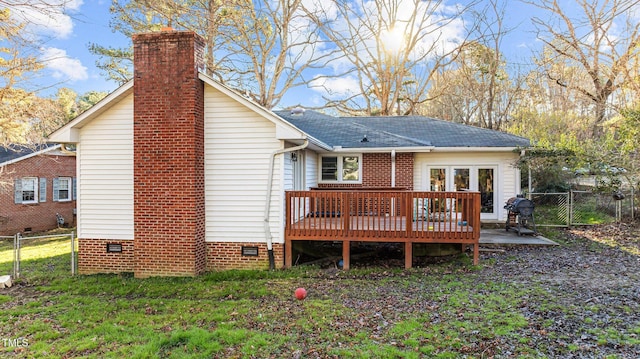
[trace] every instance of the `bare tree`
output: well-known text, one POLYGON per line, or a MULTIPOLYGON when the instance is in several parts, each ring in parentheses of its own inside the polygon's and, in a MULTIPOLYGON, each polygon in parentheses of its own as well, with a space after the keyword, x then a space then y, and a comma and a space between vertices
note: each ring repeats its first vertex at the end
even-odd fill
MULTIPOLYGON (((129 36, 137 32, 158 30, 166 26, 191 30, 202 36, 206 44, 206 70, 209 75, 248 96, 256 102, 268 108, 272 108, 279 104, 288 89, 306 84, 302 73, 314 68, 324 68, 328 59, 334 58, 332 52, 319 51, 323 45, 317 34, 314 23, 305 18, 301 8, 302 0, 265 0, 261 1, 241 0, 206 0, 184 1, 152 0, 139 1, 115 0, 112 6, 114 14, 113 29, 129 36)), ((113 79, 121 81, 131 77, 131 51, 126 49, 115 49, 93 44, 93 52, 102 56, 102 61, 99 65, 113 79)))
POLYGON ((272 108, 279 104, 286 92, 293 88, 308 84, 304 77, 305 72, 326 68, 328 61, 333 60, 339 55, 337 50, 327 50, 325 42, 319 37, 317 25, 308 18, 302 10, 303 0, 278 0, 258 2, 247 1, 236 10, 242 15, 235 17, 224 32, 230 55, 236 71, 240 76, 233 86, 244 90, 245 94, 257 103, 267 108, 272 108))
POLYGON ((428 95, 434 99, 420 108, 425 114, 461 123, 499 130, 511 118, 511 113, 519 102, 522 95, 524 77, 519 72, 519 66, 509 66, 501 51, 501 45, 504 38, 511 30, 504 26, 505 4, 499 4, 497 0, 491 0, 483 9, 474 13, 477 24, 474 35, 475 41, 470 41, 462 47, 459 55, 449 67, 441 70, 434 79, 428 95))
POLYGON ((34 55, 30 55, 31 44, 22 38, 21 34, 25 27, 24 23, 19 22, 12 18, 11 13, 8 8, 0 9, 0 96, 0 146, 6 146, 13 142, 23 142, 22 137, 29 124, 29 118, 34 109, 33 104, 36 98, 34 93, 20 86, 25 82, 31 74, 40 70, 43 66, 34 55))
MULTIPOLYGON (((341 112, 356 114, 361 113, 386 115, 414 113, 417 106, 427 101, 426 90, 437 71, 454 59, 460 45, 464 43, 466 32, 462 16, 473 2, 465 6, 445 6, 444 1, 397 0, 351 1, 331 0, 306 9, 309 16, 319 25, 323 35, 344 53, 345 57, 334 67, 344 69, 343 74, 351 74, 358 86, 348 96, 337 99, 326 97, 329 105, 341 112)), ((316 77, 315 86, 324 87, 328 92, 335 91, 329 81, 321 74, 316 77)))
MULTIPOLYGON (((532 18, 537 29, 539 38, 545 45, 547 51, 541 59, 544 74, 559 86, 575 91, 589 100, 592 105, 593 122, 591 126, 593 135, 597 137, 603 133, 602 125, 610 113, 612 101, 615 94, 633 81, 638 74, 637 63, 640 22, 635 21, 635 17, 640 9, 637 0, 582 0, 563 6, 556 0, 542 0, 526 2, 546 12, 549 17, 544 19, 539 17, 532 18), (576 81, 568 76, 570 72, 556 71, 562 69, 574 68, 588 78, 589 82, 576 81), (553 65, 558 63, 564 63, 561 67, 553 65)), ((618 95, 617 100, 624 98, 618 95)))
POLYGON ((43 134, 36 128, 41 125, 47 126, 57 120, 50 117, 49 107, 50 100, 39 98, 36 93, 46 86, 36 84, 34 80, 45 65, 39 57, 40 53, 39 47, 47 40, 37 30, 38 26, 48 22, 54 22, 65 13, 69 1, 63 0, 52 1, 42 0, 17 1, 12 0, 0 0, 0 146, 6 146, 12 143, 26 144, 43 142, 43 134))

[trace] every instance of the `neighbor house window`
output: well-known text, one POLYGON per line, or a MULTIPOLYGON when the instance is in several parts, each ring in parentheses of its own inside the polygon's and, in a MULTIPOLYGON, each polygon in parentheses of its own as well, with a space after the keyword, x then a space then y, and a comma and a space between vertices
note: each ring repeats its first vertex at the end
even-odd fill
POLYGON ((15 203, 24 203, 22 204, 37 203, 38 201, 38 178, 34 177, 24 177, 26 178, 16 179, 14 185, 15 195, 15 203))
POLYGON ((360 170, 361 156, 355 155, 341 155, 337 156, 323 156, 321 159, 321 180, 324 182, 360 182, 361 180, 360 170))
POLYGON ((64 202, 65 201, 71 201, 72 185, 72 179, 69 177, 58 177, 53 180, 54 201, 64 202))

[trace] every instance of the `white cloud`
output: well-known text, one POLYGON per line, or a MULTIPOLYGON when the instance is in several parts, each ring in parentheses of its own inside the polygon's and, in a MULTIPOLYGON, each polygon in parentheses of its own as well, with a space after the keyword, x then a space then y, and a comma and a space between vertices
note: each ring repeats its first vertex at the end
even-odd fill
POLYGON ((51 37, 59 39, 65 39, 73 32, 73 20, 70 14, 79 11, 82 4, 82 0, 27 0, 23 2, 9 1, 7 5, 11 12, 12 17, 18 21, 26 25, 26 32, 36 37, 51 37))
POLYGON ((42 49, 42 54, 40 58, 45 64, 45 66, 53 72, 53 78, 75 81, 84 80, 88 79, 87 67, 83 66, 80 60, 68 57, 65 50, 50 47, 42 49))
POLYGON ((309 87, 313 90, 320 93, 324 96, 331 99, 339 98, 343 98, 360 92, 359 83, 358 79, 350 76, 344 76, 339 78, 335 78, 317 77, 309 83, 309 87))

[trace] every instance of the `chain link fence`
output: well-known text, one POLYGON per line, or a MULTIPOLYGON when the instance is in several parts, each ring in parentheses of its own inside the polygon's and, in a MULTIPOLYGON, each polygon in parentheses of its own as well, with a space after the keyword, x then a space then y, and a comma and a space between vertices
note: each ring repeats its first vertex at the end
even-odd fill
POLYGON ((4 236, 0 237, 0 275, 5 274, 12 274, 13 278, 17 279, 26 274, 43 275, 75 275, 76 271, 76 261, 77 245, 74 232, 67 233, 33 236, 24 236, 19 233, 14 236, 4 236))
POLYGON ((636 220, 637 216, 635 193, 631 190, 629 194, 607 194, 590 191, 580 191, 574 190, 569 192, 555 193, 532 193, 527 197, 535 203, 535 221, 537 226, 551 226, 565 227, 575 225, 587 225, 636 220))

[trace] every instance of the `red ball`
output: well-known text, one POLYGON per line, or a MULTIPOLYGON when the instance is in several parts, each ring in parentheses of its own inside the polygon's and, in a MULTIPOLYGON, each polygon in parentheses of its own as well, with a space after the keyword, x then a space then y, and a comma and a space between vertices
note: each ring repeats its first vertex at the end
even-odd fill
POLYGON ((301 300, 305 299, 307 295, 307 291, 303 288, 297 288, 295 291, 295 297, 299 300, 301 300))

